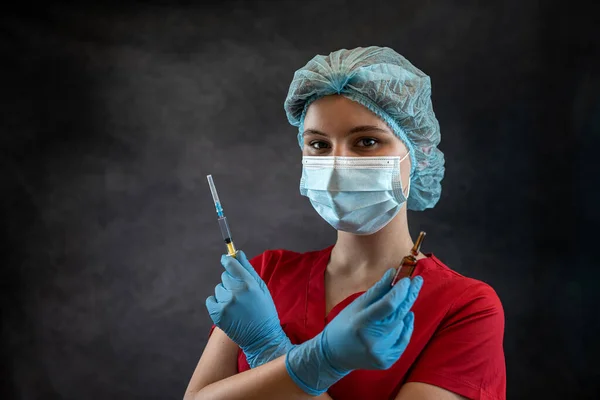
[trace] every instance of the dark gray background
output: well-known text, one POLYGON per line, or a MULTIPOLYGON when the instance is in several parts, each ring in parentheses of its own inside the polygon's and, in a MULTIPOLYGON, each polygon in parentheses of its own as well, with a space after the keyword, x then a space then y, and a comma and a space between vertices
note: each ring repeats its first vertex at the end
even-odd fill
POLYGON ((600 273, 591 252, 597 247, 598 159, 600 126, 598 12, 582 3, 524 0, 482 2, 444 1, 361 2, 339 1, 222 2, 201 6, 165 4, 106 7, 49 5, 5 10, 0 18, 1 179, 2 243, 2 398, 129 399, 180 399, 206 341, 210 321, 203 302, 219 281, 222 244, 205 176, 213 174, 238 246, 252 257, 266 249, 283 248, 304 252, 333 244, 336 234, 297 192, 301 168, 295 128, 288 126, 282 106, 293 72, 314 56, 343 48, 372 45, 391 46, 432 77, 434 108, 440 122, 447 169, 442 197, 436 209, 409 215, 412 234, 428 231, 423 251, 434 253, 456 271, 492 284, 504 304, 506 319, 505 345, 509 399, 546 398, 592 398, 599 390, 597 294, 593 292, 600 273))

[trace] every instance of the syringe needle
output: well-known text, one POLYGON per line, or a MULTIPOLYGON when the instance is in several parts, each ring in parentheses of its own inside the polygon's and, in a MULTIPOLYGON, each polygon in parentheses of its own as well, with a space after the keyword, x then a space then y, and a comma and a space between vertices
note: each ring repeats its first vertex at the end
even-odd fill
POLYGON ((212 176, 208 174, 207 178, 213 199, 218 217, 219 226, 222 234, 223 239, 227 247, 229 257, 230 256, 235 257, 237 252, 233 243, 232 238, 229 227, 220 202, 212 176))

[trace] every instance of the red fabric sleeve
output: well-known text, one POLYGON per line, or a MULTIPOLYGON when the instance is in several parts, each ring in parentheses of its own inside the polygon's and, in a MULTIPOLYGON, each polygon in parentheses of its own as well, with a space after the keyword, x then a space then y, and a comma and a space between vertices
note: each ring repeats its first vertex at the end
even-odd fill
POLYGON ((504 312, 498 296, 490 286, 482 282, 477 282, 466 289, 464 293, 456 299, 444 320, 417 360, 406 382, 420 382, 434 385, 471 399, 494 400, 504 400, 506 396, 506 371, 503 347, 504 323, 504 312))
MULTIPOLYGON (((249 260, 250 263, 258 274, 258 275, 262 277, 262 269, 263 265, 269 258, 267 252, 264 252, 260 254, 249 260)), ((209 339, 216 326, 213 324, 210 329, 208 335, 209 339)))

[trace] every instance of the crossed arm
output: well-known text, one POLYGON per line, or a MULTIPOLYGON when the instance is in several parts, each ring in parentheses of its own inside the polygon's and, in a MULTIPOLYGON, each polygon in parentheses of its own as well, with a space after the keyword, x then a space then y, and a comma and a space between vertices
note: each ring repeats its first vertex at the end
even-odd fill
MULTIPOLYGON (((184 400, 231 400, 244 399, 248 400, 269 398, 275 400, 281 399, 292 400, 305 400, 309 399, 332 400, 330 396, 325 393, 317 397, 310 396, 301 390, 288 375, 285 365, 285 355, 262 366, 237 374, 237 363, 238 347, 222 330, 215 328, 194 372, 184 396, 184 400)), ((404 385, 395 400, 459 400, 464 398, 446 390, 435 386, 416 382, 412 382, 404 385)))

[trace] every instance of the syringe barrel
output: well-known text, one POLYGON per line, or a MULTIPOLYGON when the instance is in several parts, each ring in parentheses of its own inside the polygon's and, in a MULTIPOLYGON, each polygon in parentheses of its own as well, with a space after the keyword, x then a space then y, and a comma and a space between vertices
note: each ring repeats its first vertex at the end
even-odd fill
POLYGON ((227 222, 227 218, 225 217, 219 217, 218 220, 219 225, 222 235, 223 239, 226 243, 230 243, 232 240, 230 230, 227 222))

